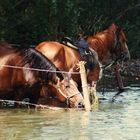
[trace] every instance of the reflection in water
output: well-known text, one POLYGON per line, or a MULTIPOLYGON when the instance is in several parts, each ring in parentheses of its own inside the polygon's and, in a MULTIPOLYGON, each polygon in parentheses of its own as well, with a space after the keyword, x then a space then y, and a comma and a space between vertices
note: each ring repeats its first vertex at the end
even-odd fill
POLYGON ((116 92, 108 92, 105 96, 106 100, 101 101, 100 108, 91 112, 89 112, 74 110, 67 111, 61 110, 56 111, 48 110, 42 110, 38 111, 22 109, 0 109, 0 140, 124 140, 128 139, 133 140, 139 140, 140 136, 139 131, 140 133, 140 97, 139 99, 140 88, 130 88, 132 89, 123 93, 118 97, 116 99, 114 103, 109 102, 111 98, 116 92))

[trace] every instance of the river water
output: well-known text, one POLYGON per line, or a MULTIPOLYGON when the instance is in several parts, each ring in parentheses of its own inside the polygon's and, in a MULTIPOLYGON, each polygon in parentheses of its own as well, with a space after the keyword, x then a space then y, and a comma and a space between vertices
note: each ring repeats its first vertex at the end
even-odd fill
POLYGON ((106 91, 105 95, 103 95, 99 92, 98 94, 101 99, 101 102, 99 108, 94 110, 90 112, 86 112, 82 110, 67 110, 69 111, 63 110, 39 110, 17 109, 0 109, 0 140, 140 140, 140 87, 127 87, 128 89, 120 95, 115 98, 114 102, 111 101, 116 91, 106 91))

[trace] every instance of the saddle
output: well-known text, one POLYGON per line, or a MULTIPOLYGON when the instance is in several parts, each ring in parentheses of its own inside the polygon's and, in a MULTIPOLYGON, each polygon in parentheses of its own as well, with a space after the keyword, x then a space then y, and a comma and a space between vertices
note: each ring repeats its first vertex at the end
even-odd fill
POLYGON ((78 50, 78 47, 71 38, 67 37, 65 37, 61 39, 61 43, 71 48, 78 50))
POLYGON ((81 57, 88 55, 92 55, 92 51, 89 49, 83 49, 77 46, 77 45, 72 39, 68 37, 65 37, 61 39, 61 43, 69 47, 74 49, 79 50, 81 57), (82 51, 81 52, 81 50, 82 50, 82 51))
POLYGON ((84 49, 77 46, 77 45, 72 39, 68 37, 64 37, 63 39, 62 37, 61 43, 67 46, 68 47, 72 48, 79 51, 80 55, 81 56, 83 60, 87 62, 86 65, 87 68, 92 69, 95 67, 95 55, 94 57, 95 53, 94 55, 93 50, 91 50, 88 48, 84 49))

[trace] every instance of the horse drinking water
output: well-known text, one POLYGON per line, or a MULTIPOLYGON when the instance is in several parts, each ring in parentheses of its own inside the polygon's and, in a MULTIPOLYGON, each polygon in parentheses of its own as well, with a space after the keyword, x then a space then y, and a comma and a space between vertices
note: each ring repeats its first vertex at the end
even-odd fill
MULTIPOLYGON (((98 60, 98 56, 96 52, 93 49, 92 52, 85 56, 87 58, 85 59, 82 57, 81 56, 78 50, 78 48, 75 49, 67 46, 61 43, 57 42, 50 41, 46 41, 41 43, 36 47, 37 50, 43 54, 57 67, 61 70, 63 71, 74 72, 79 72, 78 62, 83 60, 87 62, 86 69, 87 67, 87 80, 91 90, 94 95, 95 100, 95 104, 98 101, 95 90, 96 85, 95 87, 96 82, 100 79, 101 70, 100 68, 100 64, 98 60)), ((72 74, 72 77, 77 84, 78 84, 79 90, 81 90, 81 82, 80 75, 76 74, 72 74)), ((93 100, 92 101, 93 103, 93 100)))
MULTIPOLYGON (((101 73, 100 62, 105 65, 107 65, 113 61, 115 62, 122 61, 126 61, 130 59, 130 55, 126 42, 126 38, 124 33, 123 30, 113 23, 109 28, 102 32, 98 33, 94 36, 89 36, 85 38, 90 47, 90 48, 94 53, 94 55, 88 57, 93 59, 92 63, 94 67, 91 69, 88 68, 87 73, 87 79, 90 86, 92 87, 91 90, 94 91, 96 86, 96 83, 99 79, 101 73), (99 60, 99 61, 97 60, 99 56, 99 60)), ((74 49, 63 44, 58 42, 48 41, 44 41, 37 46, 36 49, 42 53, 51 60, 51 62, 55 64, 60 70, 70 71, 70 70, 74 71, 78 71, 76 65, 79 61, 83 60, 80 55, 77 48, 74 49)), ((72 75, 73 79, 77 82, 78 86, 81 87, 81 84, 79 75, 72 75)))
POLYGON ((40 91, 43 85, 51 87, 55 89, 55 93, 60 101, 64 102, 70 106, 71 107, 77 107, 80 105, 78 104, 83 105, 83 98, 72 79, 69 81, 70 83, 69 87, 67 87, 65 78, 67 74, 63 74, 45 57, 39 52, 37 50, 30 48, 26 48, 22 49, 12 48, 9 44, 5 43, 0 43, 0 99, 14 100, 19 101, 23 100, 25 98, 29 98, 30 102, 31 103, 36 104, 38 100, 40 95, 40 91))

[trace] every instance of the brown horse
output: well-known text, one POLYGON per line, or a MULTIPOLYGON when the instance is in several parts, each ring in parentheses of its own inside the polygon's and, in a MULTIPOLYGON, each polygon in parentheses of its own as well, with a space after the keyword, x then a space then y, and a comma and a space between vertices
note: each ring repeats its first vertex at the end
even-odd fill
MULTIPOLYGON (((49 41, 49 42, 46 41, 41 43, 36 47, 37 50, 43 54, 57 67, 62 71, 73 72, 79 72, 78 62, 83 60, 83 59, 80 54, 78 50, 73 48, 68 47, 65 45, 58 42, 49 41)), ((96 52, 92 50, 92 54, 87 56, 89 58, 87 58, 88 60, 91 59, 90 62, 86 62, 88 63, 87 68, 87 78, 88 84, 93 88, 90 88, 92 93, 94 94, 95 102, 97 102, 97 98, 95 90, 96 86, 96 82, 100 79, 100 74, 101 70, 100 68, 100 64, 98 60, 98 57, 96 52)), ((81 82, 80 75, 78 74, 72 74, 72 77, 76 82, 78 85, 80 91, 81 89, 81 82)), ((93 103, 93 100, 92 101, 93 103)))
POLYGON ((50 61, 39 52, 37 50, 30 48, 18 49, 12 48, 9 44, 3 43, 1 43, 0 46, 0 95, 0 99, 14 100, 19 101, 23 100, 24 98, 28 98, 30 99, 30 103, 32 103, 36 104, 39 98, 42 85, 48 86, 55 89, 55 93, 58 98, 61 102, 65 102, 65 104, 67 104, 71 107, 78 107, 79 104, 83 105, 82 102, 83 102, 83 98, 76 86, 76 85, 72 79, 70 81, 69 80, 70 84, 68 88, 66 84, 67 82, 65 79, 66 75, 65 73, 65 77, 50 61))
MULTIPOLYGON (((94 36, 89 36, 86 38, 85 38, 89 44, 91 50, 95 50, 98 53, 99 61, 101 61, 101 63, 106 65, 113 61, 115 62, 120 61, 125 61, 130 59, 130 55, 126 42, 126 38, 124 33, 123 30, 114 24, 112 24, 109 28, 104 31, 99 33, 94 36)), ((76 67, 77 62, 82 60, 82 59, 77 49, 72 48, 68 47, 65 45, 58 42, 48 41, 49 42, 46 41, 41 43, 35 48, 42 53, 47 57, 61 70, 68 71, 72 69, 74 70, 72 71, 77 71, 77 65, 76 67)), ((100 74, 100 68, 98 60, 97 55, 98 54, 94 53, 94 64, 96 64, 94 68, 94 69, 88 71, 87 80, 88 78, 88 83, 92 86, 96 87, 94 83, 99 80, 100 74)), ((79 75, 72 75, 73 79, 78 83, 79 87, 81 86, 79 75)), ((95 88, 90 88, 93 90, 95 90, 95 88)))
POLYGON ((111 59, 112 62, 112 60, 116 61, 117 60, 126 61, 130 59, 130 54, 126 43, 127 41, 124 33, 123 30, 116 25, 114 24, 112 24, 109 28, 101 32, 100 32, 93 36, 88 36, 86 39, 92 49, 96 51, 98 53, 99 61, 103 64, 108 64, 111 59))
POLYGON ((116 75, 119 88, 120 91, 123 90, 123 85, 122 81, 118 68, 117 63, 120 62, 126 61, 130 59, 130 54, 126 43, 127 41, 125 35, 125 34, 122 29, 113 23, 109 28, 101 32, 100 32, 93 36, 88 36, 86 39, 91 48, 97 52, 98 54, 99 60, 105 67, 112 63, 117 64, 114 66, 116 70, 116 75))

